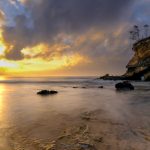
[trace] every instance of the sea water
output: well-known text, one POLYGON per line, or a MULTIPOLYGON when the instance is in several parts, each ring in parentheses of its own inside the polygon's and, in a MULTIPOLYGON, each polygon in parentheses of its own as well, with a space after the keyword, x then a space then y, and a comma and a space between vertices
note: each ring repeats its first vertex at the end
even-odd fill
MULTIPOLYGON (((97 80, 93 77, 48 77, 44 78, 9 78, 0 81, 0 150, 23 149, 36 149, 35 147, 31 146, 35 139, 48 140, 46 139, 54 140, 64 129, 74 125, 76 122, 80 122, 80 116, 85 112, 90 112, 100 110, 103 112, 101 115, 103 122, 109 120, 120 123, 124 125, 127 131, 132 132, 135 137, 128 135, 126 141, 130 145, 135 148, 136 143, 139 143, 139 149, 144 150, 149 150, 150 134, 150 82, 131 82, 135 87, 135 91, 116 91, 115 86, 118 81, 109 81, 97 80), (39 91, 45 89, 58 91, 58 94, 49 96, 40 96, 36 94, 39 91), (104 89, 97 88, 104 85, 104 89), (127 139, 130 138, 129 142, 127 139), (134 139, 132 144, 132 139, 134 139)), ((123 135, 117 135, 124 140, 124 130, 116 134, 123 134, 123 135)), ((94 123, 99 126, 101 125, 100 121, 94 123)), ((101 112, 98 111, 97 114, 101 112)))

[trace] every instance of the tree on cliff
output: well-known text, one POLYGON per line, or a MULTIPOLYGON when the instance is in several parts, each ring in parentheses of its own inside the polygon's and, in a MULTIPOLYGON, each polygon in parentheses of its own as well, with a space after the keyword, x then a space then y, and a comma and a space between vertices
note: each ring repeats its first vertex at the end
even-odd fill
POLYGON ((134 29, 130 31, 130 38, 131 40, 135 40, 135 41, 140 39, 140 31, 138 26, 136 25, 134 25, 133 28, 134 29))
POLYGON ((130 33, 130 39, 134 41, 137 41, 141 39, 146 38, 149 36, 150 36, 149 33, 149 26, 150 25, 146 24, 143 26, 144 30, 143 32, 145 33, 140 33, 140 31, 139 26, 135 25, 134 25, 132 30, 128 33, 130 33))
POLYGON ((145 24, 144 27, 144 31, 145 37, 148 37, 149 35, 149 25, 145 24))
POLYGON ((140 31, 138 26, 136 25, 134 25, 133 32, 134 30, 136 40, 139 40, 140 36, 140 31))

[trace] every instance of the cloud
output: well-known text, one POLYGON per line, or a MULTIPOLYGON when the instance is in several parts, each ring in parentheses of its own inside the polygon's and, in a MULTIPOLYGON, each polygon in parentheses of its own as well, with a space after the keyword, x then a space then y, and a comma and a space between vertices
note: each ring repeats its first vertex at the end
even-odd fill
POLYGON ((130 0, 55 0, 5 0, 3 4, 7 1, 7 8, 4 7, 3 12, 6 13, 7 20, 13 20, 2 27, 4 40, 8 46, 5 52, 5 58, 11 60, 17 61, 17 60, 41 58, 48 61, 60 56, 73 56, 73 54, 78 54, 89 59, 92 63, 78 65, 74 70, 82 70, 84 68, 93 72, 101 72, 102 69, 105 73, 109 70, 119 73, 122 71, 132 54, 130 44, 128 38, 128 32, 133 24, 149 24, 149 19, 150 9, 149 0, 136 1, 130 0))
POLYGON ((3 11, 1 9, 0 12, 0 27, 2 25, 5 20, 5 15, 3 11))
MULTIPOLYGON (((30 12, 30 17, 24 14, 18 15, 14 18, 15 24, 16 25, 12 27, 6 26, 3 27, 3 36, 6 42, 13 46, 12 48, 6 51, 6 58, 14 60, 20 60, 24 58, 24 56, 21 52, 22 48, 31 47, 40 43, 47 43, 49 44, 55 42, 59 42, 57 38, 62 33, 69 34, 77 36, 80 36, 80 34, 83 34, 92 28, 102 29, 110 28, 116 25, 118 21, 122 19, 122 15, 126 15, 125 14, 128 8, 132 2, 131 0, 126 0, 122 1, 118 0, 81 0, 62 0, 35 0, 27 0, 23 2, 23 4, 29 14, 30 12)), ((20 3, 16 0, 12 0, 13 4, 20 3)))

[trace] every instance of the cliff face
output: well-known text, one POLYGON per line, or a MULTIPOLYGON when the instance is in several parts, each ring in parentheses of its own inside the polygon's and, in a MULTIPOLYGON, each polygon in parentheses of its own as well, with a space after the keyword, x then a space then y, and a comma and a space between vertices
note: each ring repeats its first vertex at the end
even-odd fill
POLYGON ((129 62, 127 66, 127 71, 124 76, 129 79, 138 80, 150 80, 150 37, 143 39, 139 41, 133 45, 133 50, 135 53, 133 57, 129 62))
POLYGON ((129 62, 126 67, 127 67, 127 71, 124 75, 120 76, 111 76, 108 74, 105 75, 99 78, 99 79, 108 80, 141 80, 150 81, 150 37, 143 39, 139 41, 134 44, 133 45, 134 56, 132 58, 129 62))

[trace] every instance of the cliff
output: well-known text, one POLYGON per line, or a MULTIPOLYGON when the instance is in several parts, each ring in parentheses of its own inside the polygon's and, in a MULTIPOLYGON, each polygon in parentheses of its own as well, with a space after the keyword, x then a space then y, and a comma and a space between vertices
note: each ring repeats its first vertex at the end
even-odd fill
POLYGON ((143 39, 139 41, 134 44, 133 43, 133 48, 132 48, 134 52, 134 55, 127 65, 126 68, 127 66, 127 72, 123 75, 126 79, 137 80, 150 80, 150 37, 143 39))
POLYGON ((134 55, 127 65, 127 70, 125 74, 121 76, 111 76, 108 74, 105 75, 99 78, 99 79, 108 80, 139 80, 150 81, 150 37, 140 40, 134 44, 132 50, 134 51, 134 55))

